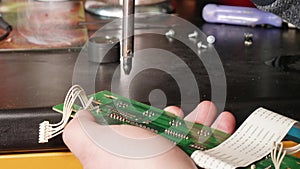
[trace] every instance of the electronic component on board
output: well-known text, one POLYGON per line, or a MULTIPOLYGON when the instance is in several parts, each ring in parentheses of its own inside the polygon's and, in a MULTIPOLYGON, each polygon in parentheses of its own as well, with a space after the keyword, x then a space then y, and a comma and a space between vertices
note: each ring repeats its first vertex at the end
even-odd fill
MULTIPOLYGON (((117 95, 108 91, 104 91, 87 96, 86 96, 84 91, 80 86, 76 85, 69 90, 64 103, 53 107, 54 110, 63 114, 63 120, 57 124, 50 124, 46 121, 40 124, 40 135, 39 142, 44 143, 62 132, 64 127, 67 123, 70 116, 78 111, 86 109, 90 111, 100 125, 108 125, 127 124, 143 128, 149 130, 162 136, 177 144, 180 148, 193 158, 197 164, 197 155, 202 151, 214 148, 226 140, 227 141, 231 139, 230 135, 218 130, 196 123, 186 121, 181 118, 163 110, 117 95), (81 101, 82 106, 74 104, 77 97, 81 101)), ((253 168, 253 164, 258 169, 264 169, 274 165, 278 165, 284 168, 299 168, 300 159, 290 155, 283 154, 284 160, 274 162, 273 157, 277 160, 277 155, 282 155, 281 153, 277 154, 278 144, 272 151, 271 158, 268 156, 265 158, 254 163, 246 168, 253 168)), ((299 146, 295 148, 283 150, 290 154, 299 151, 299 146)), ((260 108, 259 111, 265 111, 272 114, 270 111, 260 108)), ((295 131, 293 131, 293 136, 295 136, 295 131)))

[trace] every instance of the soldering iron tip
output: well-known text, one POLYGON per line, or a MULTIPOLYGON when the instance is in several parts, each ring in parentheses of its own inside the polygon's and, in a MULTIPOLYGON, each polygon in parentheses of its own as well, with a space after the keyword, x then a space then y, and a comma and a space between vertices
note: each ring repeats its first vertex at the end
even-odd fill
POLYGON ((132 58, 124 58, 123 61, 123 69, 126 75, 129 75, 132 69, 132 58))

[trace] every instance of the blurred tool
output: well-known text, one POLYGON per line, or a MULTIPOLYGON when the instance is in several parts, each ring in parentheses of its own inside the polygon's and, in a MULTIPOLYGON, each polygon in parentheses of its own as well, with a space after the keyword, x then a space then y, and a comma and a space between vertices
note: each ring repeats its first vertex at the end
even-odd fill
POLYGON ((208 22, 215 23, 231 24, 236 25, 243 25, 250 26, 261 25, 265 24, 270 25, 277 27, 281 27, 283 22, 282 18, 274 14, 266 12, 260 10, 255 8, 243 7, 238 7, 222 5, 209 4, 204 7, 203 12, 203 19, 208 22))
POLYGON ((0 35, 0 41, 1 41, 8 37, 8 36, 12 30, 13 29, 11 25, 6 22, 3 17, 1 13, 0 15, 0 29, 4 30, 5 32, 4 34, 0 35))
MULTIPOLYGON (((85 4, 85 8, 87 11, 96 15, 107 17, 122 17, 122 0, 116 0, 118 1, 110 0, 103 0, 99 1, 91 0, 87 0, 85 4)), ((135 12, 138 13, 170 13, 174 11, 174 9, 170 2, 170 0, 135 0, 135 12)))
POLYGON ((300 72, 300 55, 283 55, 270 59, 272 60, 265 61, 265 64, 271 66, 272 66, 277 69, 281 71, 285 71, 290 72, 294 71, 295 72, 300 72))
POLYGON ((132 68, 132 60, 134 49, 134 20, 135 0, 123 0, 123 20, 122 39, 122 51, 123 63, 123 67, 125 74, 129 74, 132 68))
POLYGON ((271 12, 277 15, 282 17, 282 18, 295 25, 296 25, 296 27, 300 28, 300 21, 299 17, 300 11, 300 4, 299 0, 288 0, 290 1, 284 0, 252 0, 252 2, 254 2, 258 8, 263 10, 266 11, 271 12))

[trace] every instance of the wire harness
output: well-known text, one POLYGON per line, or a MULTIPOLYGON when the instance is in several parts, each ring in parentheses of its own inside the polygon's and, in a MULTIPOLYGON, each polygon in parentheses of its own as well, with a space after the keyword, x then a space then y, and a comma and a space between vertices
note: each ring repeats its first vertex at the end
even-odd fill
POLYGON ((91 104, 93 99, 92 96, 89 100, 83 88, 78 85, 75 85, 71 87, 66 96, 64 102, 62 117, 61 121, 58 123, 54 124, 50 124, 50 122, 49 121, 45 121, 39 124, 39 143, 44 143, 48 142, 48 140, 62 133, 64 128, 68 122, 73 110, 73 106, 76 100, 79 99, 83 107, 83 109, 90 109, 88 110, 94 109, 93 105, 91 104))

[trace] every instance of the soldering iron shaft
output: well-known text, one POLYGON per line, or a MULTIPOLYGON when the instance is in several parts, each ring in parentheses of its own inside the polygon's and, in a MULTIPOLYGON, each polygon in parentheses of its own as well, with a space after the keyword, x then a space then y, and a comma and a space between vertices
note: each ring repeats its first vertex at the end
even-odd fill
POLYGON ((132 60, 134 49, 134 16, 135 4, 135 0, 123 0, 123 18, 122 41, 122 47, 123 67, 126 74, 129 74, 131 70, 132 66, 132 60))

